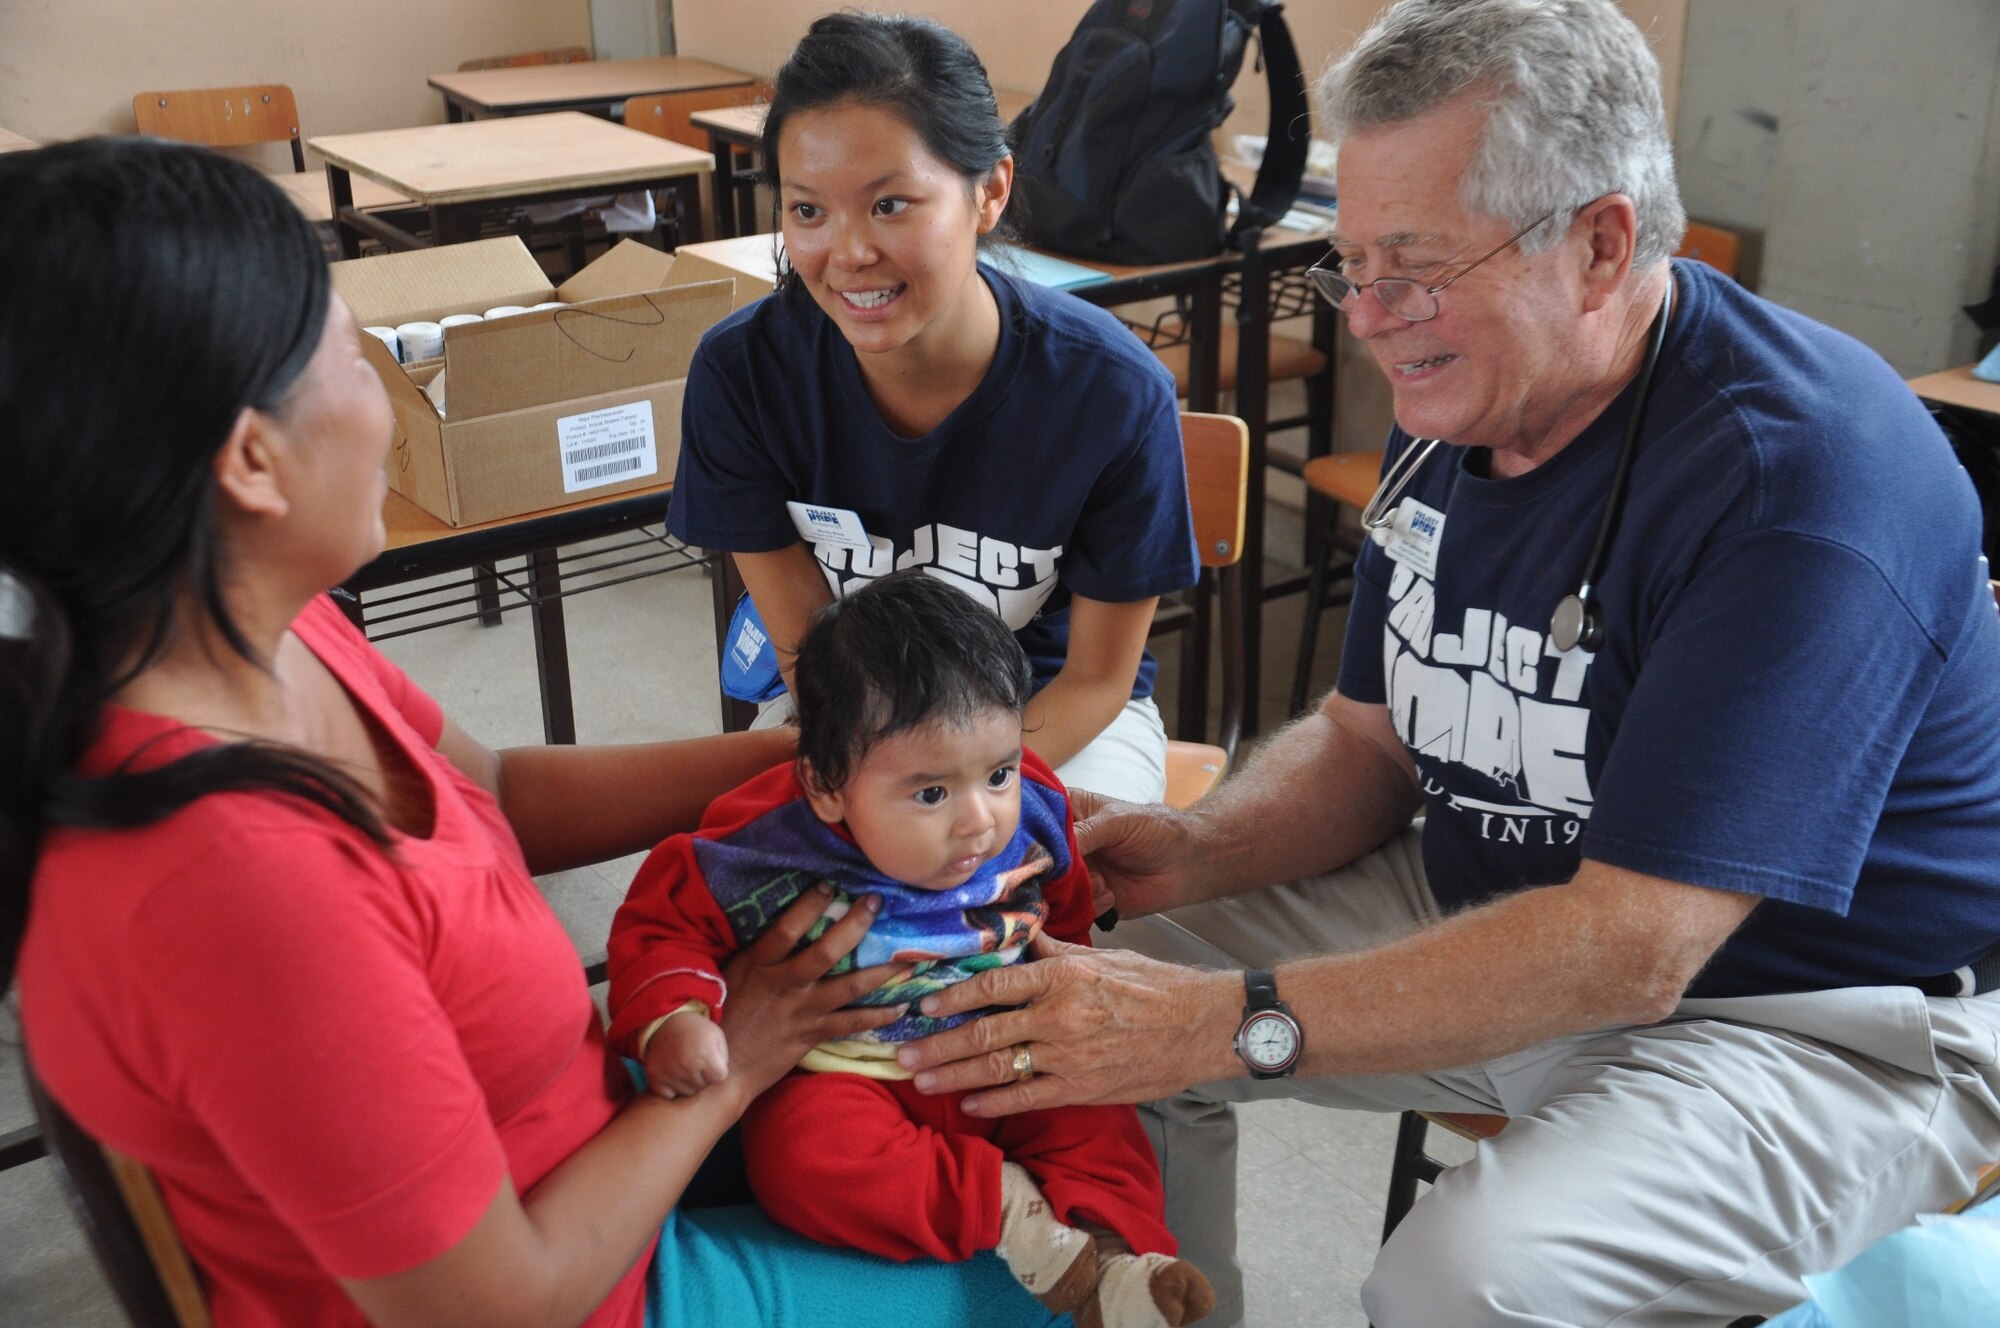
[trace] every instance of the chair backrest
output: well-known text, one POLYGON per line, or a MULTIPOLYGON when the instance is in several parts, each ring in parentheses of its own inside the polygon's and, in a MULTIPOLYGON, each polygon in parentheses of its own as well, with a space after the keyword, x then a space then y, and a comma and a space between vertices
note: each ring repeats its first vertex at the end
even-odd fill
POLYGON ((49 1153, 73 1213, 84 1230, 112 1288, 134 1328, 212 1328, 200 1282, 147 1168, 96 1142, 48 1094, 29 1066, 24 1066, 28 1089, 49 1153))
POLYGON ((1239 565, 1244 540, 1249 469, 1249 440, 1246 422, 1234 416, 1185 412, 1180 415, 1194 529, 1202 567, 1214 570, 1219 611, 1216 635, 1221 647, 1222 697, 1218 743, 1233 761, 1243 725, 1245 661, 1249 609, 1244 595, 1239 565))
POLYGON ((1240 556, 1245 530, 1248 470, 1248 432, 1244 421, 1233 416, 1186 412, 1181 415, 1184 449, 1194 525, 1202 566, 1219 568, 1234 565, 1240 556))
POLYGON ((565 47, 472 59, 460 62, 458 72, 466 72, 491 69, 585 62, 592 58, 588 49, 578 46, 565 47))
POLYGON ((707 132, 692 123, 691 116, 698 111, 721 109, 769 101, 773 90, 770 84, 751 83, 629 98, 624 104, 623 122, 629 128, 698 148, 708 148, 707 132))
POLYGON ((1694 259, 1705 263, 1732 277, 1737 277, 1741 256, 1742 239, 1738 233, 1706 223, 1690 220, 1676 256, 1694 259))
POLYGON ((240 146, 269 142, 289 141, 295 171, 305 170, 298 115, 293 91, 286 85, 276 84, 172 91, 141 92, 132 99, 138 132, 211 146, 240 146))

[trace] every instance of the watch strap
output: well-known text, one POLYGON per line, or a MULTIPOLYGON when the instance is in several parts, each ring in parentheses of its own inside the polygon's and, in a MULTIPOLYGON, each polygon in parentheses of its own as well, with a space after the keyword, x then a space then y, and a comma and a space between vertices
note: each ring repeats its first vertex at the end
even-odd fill
POLYGON ((1274 972, 1270 970, 1246 970, 1244 977, 1246 993, 1245 1016, 1260 1010, 1280 1008, 1274 972))

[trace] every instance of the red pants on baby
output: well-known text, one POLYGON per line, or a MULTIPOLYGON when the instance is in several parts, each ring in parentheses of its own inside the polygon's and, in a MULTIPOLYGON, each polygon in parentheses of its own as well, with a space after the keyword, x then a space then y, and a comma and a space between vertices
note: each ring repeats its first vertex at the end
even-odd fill
POLYGON ((996 1118, 969 1117, 959 1107, 961 1095, 923 1095, 908 1081, 883 1081, 852 1074, 795 1071, 755 1101, 742 1120, 749 1183, 760 1205, 777 1222, 821 1243, 866 1251, 903 1262, 921 1256, 956 1262, 999 1244, 1002 1161, 1016 1161, 1032 1175, 1062 1221, 1094 1223, 1122 1236, 1136 1253, 1176 1253, 1176 1243, 1164 1223, 1164 1200, 1156 1159, 1133 1108, 1126 1106, 1071 1106, 996 1118))

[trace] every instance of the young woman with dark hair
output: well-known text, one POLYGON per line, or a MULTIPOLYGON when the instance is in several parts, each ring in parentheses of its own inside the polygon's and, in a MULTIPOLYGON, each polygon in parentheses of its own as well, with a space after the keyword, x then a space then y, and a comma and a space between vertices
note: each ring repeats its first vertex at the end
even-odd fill
POLYGON ((1038 690, 1026 713, 1029 737, 1066 783, 1138 802, 1163 797, 1165 744, 1145 644, 1157 596, 1190 585, 1197 575, 1172 375, 1109 313, 1018 278, 978 257, 1003 223, 1014 166, 984 68, 964 40, 929 20, 838 12, 818 19, 778 73, 762 142, 785 252, 778 292, 723 321, 705 339, 690 370, 670 525, 682 539, 733 552, 785 672, 814 609, 898 567, 920 566, 975 596, 1013 628, 1034 665, 1038 690), (832 515, 812 526, 803 507, 832 515))
POLYGON ((636 1097, 611 1060, 574 952, 530 874, 620 856, 694 824, 711 797, 788 753, 784 737, 757 734, 648 745, 487 751, 349 626, 324 593, 379 552, 390 408, 304 219, 252 169, 200 149, 141 139, 97 139, 0 157, 0 427, 12 474, 0 491, 0 987, 17 975, 28 1054, 50 1092, 88 1132, 151 1167, 198 1269, 217 1325, 689 1325, 1044 1320, 998 1264, 904 1265, 812 1247, 756 1218, 676 1219, 670 1210, 716 1138, 811 1046, 895 1016, 839 1009, 899 969, 824 976, 865 934, 873 909, 855 909, 794 955, 827 900, 810 892, 730 974, 731 1074, 699 1101, 636 1097))

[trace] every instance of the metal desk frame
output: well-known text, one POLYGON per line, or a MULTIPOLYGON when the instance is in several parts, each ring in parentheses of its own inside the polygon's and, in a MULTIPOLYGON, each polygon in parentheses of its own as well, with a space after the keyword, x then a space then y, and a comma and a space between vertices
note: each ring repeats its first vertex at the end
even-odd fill
MULTIPOLYGON (((681 544, 662 529, 669 489, 661 486, 627 495, 421 539, 386 552, 349 579, 336 595, 350 619, 376 642, 466 620, 493 622, 506 612, 526 608, 532 621, 545 740, 556 745, 576 742, 572 687, 563 604, 568 597, 637 579, 709 564, 709 555, 681 544), (456 572, 468 573, 464 581, 389 596, 373 593, 456 572), (500 570, 489 584, 481 581, 480 568, 517 557, 527 559, 519 573, 500 570), (615 545, 565 555, 562 548, 623 533, 631 537, 615 545)), ((727 617, 716 621, 718 643, 727 617)))

